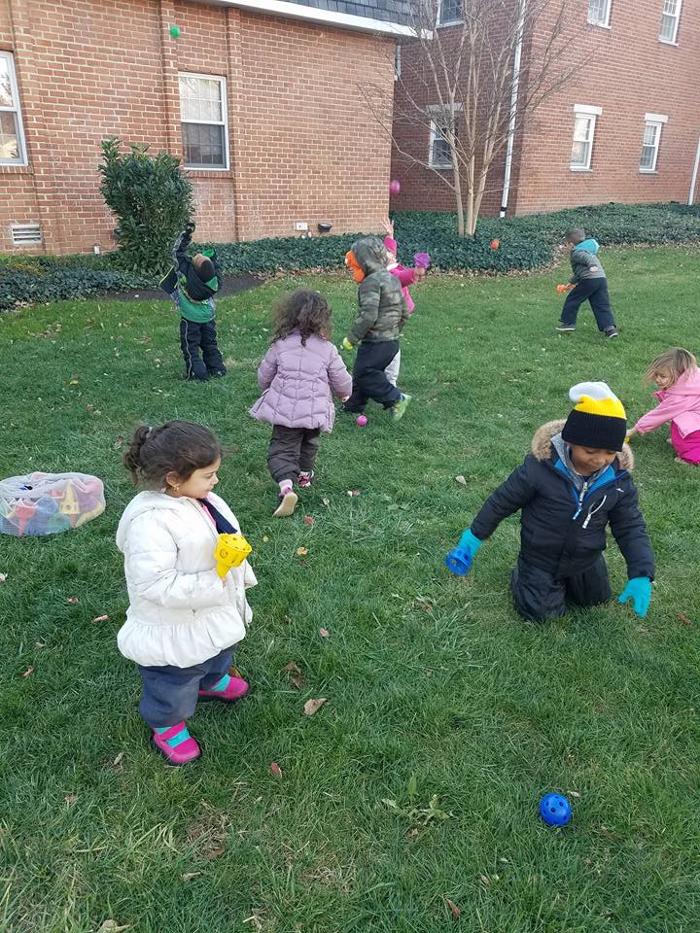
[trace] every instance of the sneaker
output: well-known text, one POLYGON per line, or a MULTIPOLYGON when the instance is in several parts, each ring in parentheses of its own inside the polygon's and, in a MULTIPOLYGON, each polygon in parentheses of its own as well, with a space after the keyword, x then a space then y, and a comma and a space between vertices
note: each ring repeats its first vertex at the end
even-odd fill
POLYGON ((195 739, 190 735, 185 722, 182 721, 162 731, 153 730, 151 740, 153 745, 163 754, 170 764, 177 765, 183 765, 201 756, 201 750, 195 739))
POLYGON ((286 517, 290 516, 294 513, 298 500, 298 495, 291 490, 283 495, 280 494, 279 499, 279 504, 272 517, 286 517))
POLYGON ((309 488, 313 483, 314 471, 300 471, 298 477, 298 484, 299 488, 309 488))
POLYGON ((242 678, 237 676, 226 674, 220 680, 214 687, 207 689, 199 689, 198 696, 203 699, 215 699, 230 702, 236 701, 246 695, 249 689, 249 684, 242 678))
POLYGON ((227 375, 227 371, 225 367, 218 369, 208 369, 208 373, 210 377, 217 378, 223 377, 227 375))
POLYGON ((396 421, 400 420, 403 416, 412 398, 410 395, 404 394, 402 393, 399 400, 391 407, 393 418, 396 421))
POLYGON ((560 322, 556 327, 556 331, 562 333, 569 333, 575 331, 575 325, 564 324, 560 322))
POLYGON ((619 336, 619 334, 615 326, 610 327, 605 329, 604 334, 609 339, 615 338, 619 336))

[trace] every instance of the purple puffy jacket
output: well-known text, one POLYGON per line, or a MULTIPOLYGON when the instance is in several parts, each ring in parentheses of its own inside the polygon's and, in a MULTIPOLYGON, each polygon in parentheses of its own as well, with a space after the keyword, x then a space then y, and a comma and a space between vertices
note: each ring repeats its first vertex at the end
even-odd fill
POLYGON ((264 393, 249 411, 255 419, 275 425, 332 431, 335 415, 332 393, 341 398, 349 396, 352 390, 352 379, 334 344, 330 341, 314 335, 308 337, 304 346, 299 331, 294 331, 288 336, 273 343, 259 366, 258 381, 264 393))

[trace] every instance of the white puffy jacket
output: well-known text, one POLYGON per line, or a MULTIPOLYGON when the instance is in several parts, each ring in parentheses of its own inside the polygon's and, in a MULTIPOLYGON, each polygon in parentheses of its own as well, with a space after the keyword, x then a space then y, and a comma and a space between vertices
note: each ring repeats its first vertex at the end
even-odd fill
MULTIPOLYGON (((146 491, 138 494, 127 507, 118 526, 116 541, 125 558, 125 574, 130 602, 125 623, 118 633, 118 646, 123 655, 139 665, 188 667, 201 663, 242 640, 252 615, 244 590, 256 584, 256 578, 247 561, 230 571, 222 581, 215 569, 214 552, 218 535, 213 523, 196 500, 185 497, 175 498, 161 492, 146 491)), ((217 510, 239 529, 236 518, 221 498, 210 492, 208 497, 217 510)))

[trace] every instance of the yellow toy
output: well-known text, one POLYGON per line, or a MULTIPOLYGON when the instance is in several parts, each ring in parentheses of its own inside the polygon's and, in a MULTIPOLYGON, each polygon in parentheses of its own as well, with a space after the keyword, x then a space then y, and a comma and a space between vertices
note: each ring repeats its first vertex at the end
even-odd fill
POLYGON ((217 573, 223 579, 231 569, 240 566, 252 551, 252 547, 241 533, 221 533, 218 537, 218 541, 214 553, 217 573))

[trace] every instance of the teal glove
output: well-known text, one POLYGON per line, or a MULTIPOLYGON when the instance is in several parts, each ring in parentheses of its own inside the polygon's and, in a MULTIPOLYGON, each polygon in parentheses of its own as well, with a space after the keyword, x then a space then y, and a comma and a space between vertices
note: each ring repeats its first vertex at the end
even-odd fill
POLYGON ((483 542, 473 534, 470 529, 466 529, 463 533, 457 545, 457 549, 466 553, 470 559, 473 559, 483 542))
POLYGON ((626 586, 618 599, 619 604, 625 604, 631 600, 634 612, 639 618, 645 618, 649 608, 652 592, 652 587, 651 580, 646 577, 637 577, 629 580, 626 586))
POLYGON ((449 552, 445 559, 445 564, 451 572, 458 576, 464 576, 468 574, 472 565, 473 559, 482 543, 470 530, 466 530, 462 535, 456 547, 449 552))

